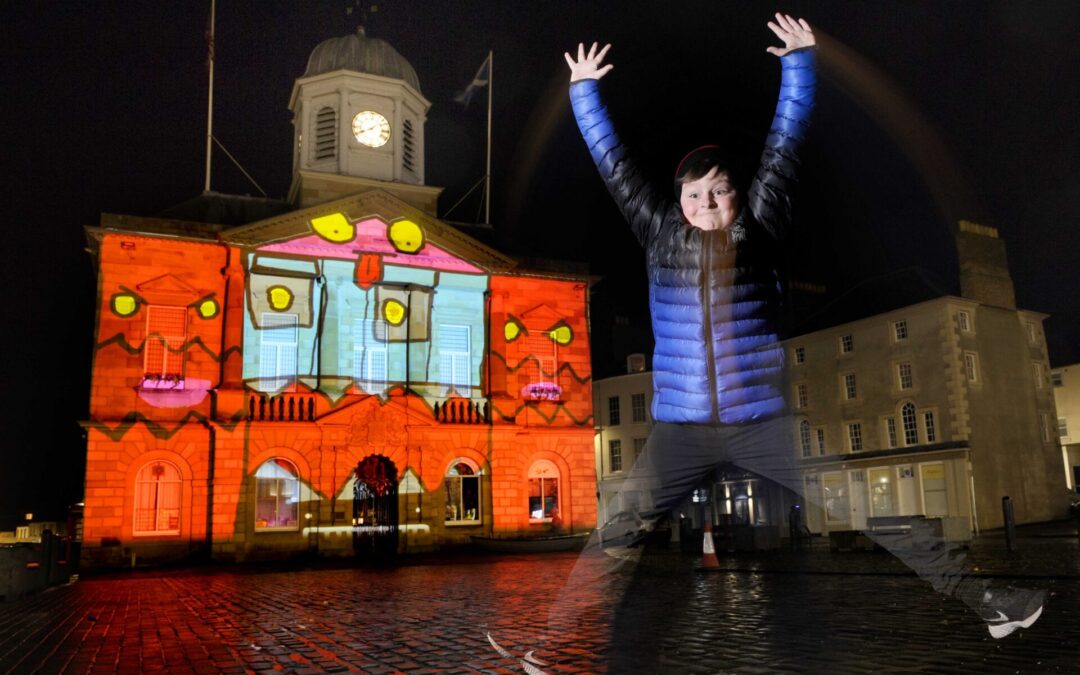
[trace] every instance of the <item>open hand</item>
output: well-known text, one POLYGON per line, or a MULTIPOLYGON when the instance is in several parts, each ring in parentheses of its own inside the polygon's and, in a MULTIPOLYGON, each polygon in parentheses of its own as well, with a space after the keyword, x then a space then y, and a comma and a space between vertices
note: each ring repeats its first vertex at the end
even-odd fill
POLYGON ((814 46, 816 42, 811 27, 804 19, 796 19, 789 15, 785 15, 778 12, 775 16, 776 22, 768 22, 768 28, 784 43, 784 47, 768 47, 767 51, 777 56, 781 57, 794 50, 814 46))
POLYGON ((578 44, 576 61, 567 51, 563 54, 571 72, 570 82, 574 82, 586 79, 600 79, 614 67, 613 64, 601 65, 604 58, 612 45, 607 43, 598 53, 598 43, 594 42, 586 55, 583 42, 578 44))

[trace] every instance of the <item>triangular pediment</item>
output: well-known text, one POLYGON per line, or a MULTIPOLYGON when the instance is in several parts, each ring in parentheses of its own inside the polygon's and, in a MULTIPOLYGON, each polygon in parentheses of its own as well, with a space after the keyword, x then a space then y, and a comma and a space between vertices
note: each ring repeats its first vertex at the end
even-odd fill
POLYGON ((142 296, 148 298, 158 297, 163 298, 176 298, 192 301, 204 295, 201 291, 172 274, 164 274, 138 284, 134 289, 142 296))
POLYGON ((552 308, 545 304, 539 304, 521 313, 521 318, 527 322, 540 324, 553 323, 563 318, 552 308))
POLYGON ((319 418, 319 423, 328 425, 351 424, 369 417, 380 416, 384 421, 388 420, 401 429, 411 426, 430 425, 433 421, 433 416, 428 412, 420 412, 417 408, 425 409, 414 401, 411 406, 406 406, 402 398, 397 396, 384 400, 376 396, 368 396, 352 404, 341 406, 329 413, 319 418))
POLYGON ((314 219, 340 213, 351 223, 360 223, 375 218, 387 224, 404 219, 411 220, 422 228, 426 242, 439 251, 476 266, 490 273, 503 273, 514 267, 516 262, 511 258, 414 207, 383 190, 373 190, 357 195, 295 211, 227 230, 221 236, 229 243, 249 248, 264 249, 291 244, 302 250, 308 246, 311 255, 331 257, 348 257, 356 254, 347 244, 338 247, 340 255, 332 255, 333 243, 319 241, 312 224, 314 219))

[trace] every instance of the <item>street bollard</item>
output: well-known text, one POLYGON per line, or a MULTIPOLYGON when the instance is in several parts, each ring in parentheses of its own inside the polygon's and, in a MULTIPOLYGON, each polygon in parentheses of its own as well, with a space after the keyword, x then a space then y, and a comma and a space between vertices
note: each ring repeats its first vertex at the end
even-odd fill
POLYGON ((1010 554, 1015 551, 1015 521, 1011 497, 1005 495, 1002 499, 1002 507, 1007 549, 1010 554))

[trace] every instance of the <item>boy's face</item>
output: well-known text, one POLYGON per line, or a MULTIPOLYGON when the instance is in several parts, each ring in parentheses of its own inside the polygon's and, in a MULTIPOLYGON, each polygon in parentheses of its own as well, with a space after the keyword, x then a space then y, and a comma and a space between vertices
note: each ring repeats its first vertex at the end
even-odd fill
POLYGON ((726 229, 735 221, 739 210, 738 196, 726 172, 714 167, 708 174, 694 181, 682 184, 680 203, 685 218, 692 226, 705 230, 726 229))

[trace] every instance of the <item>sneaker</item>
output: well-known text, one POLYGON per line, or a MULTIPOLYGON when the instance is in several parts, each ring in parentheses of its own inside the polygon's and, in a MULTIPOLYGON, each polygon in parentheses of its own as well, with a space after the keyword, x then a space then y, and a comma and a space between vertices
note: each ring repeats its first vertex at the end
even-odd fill
POLYGON ((983 596, 979 614, 987 622, 990 635, 997 640, 1003 638, 1020 628, 1027 628, 1034 624, 1041 615, 1046 597, 1046 591, 1022 589, 1005 588, 987 590, 983 596))

